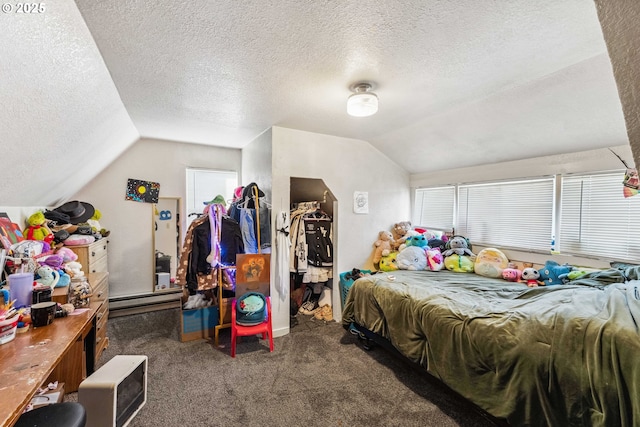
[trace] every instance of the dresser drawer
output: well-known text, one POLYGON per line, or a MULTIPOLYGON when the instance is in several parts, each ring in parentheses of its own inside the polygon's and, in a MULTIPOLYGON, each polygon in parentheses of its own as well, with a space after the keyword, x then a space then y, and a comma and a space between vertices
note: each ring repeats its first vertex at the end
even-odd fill
POLYGON ((107 254, 108 250, 108 240, 103 238, 91 244, 87 245, 70 246, 69 248, 79 256, 77 260, 82 266, 82 268, 85 273, 106 272, 108 268, 107 262, 108 258, 107 254))
POLYGON ((107 250, 108 242, 105 238, 97 241, 90 245, 89 245, 88 249, 89 263, 91 263, 107 255, 107 250))
POLYGON ((91 273, 104 272, 108 271, 108 256, 104 256, 98 259, 94 259, 90 260, 88 264, 87 273, 91 273))

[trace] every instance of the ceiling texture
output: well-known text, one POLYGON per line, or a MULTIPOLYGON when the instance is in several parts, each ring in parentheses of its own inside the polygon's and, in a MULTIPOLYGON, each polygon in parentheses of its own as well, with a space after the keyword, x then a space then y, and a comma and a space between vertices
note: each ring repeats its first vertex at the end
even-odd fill
MULTIPOLYGON (((138 136, 193 143, 241 148, 272 125, 365 140, 413 174, 628 144, 621 105, 594 3, 588 0, 498 0, 482 2, 474 0, 354 1, 302 0, 163 0, 147 1, 125 0, 62 0, 50 4, 43 24, 1 18, 15 28, 12 35, 29 49, 19 80, 38 69, 54 85, 61 79, 68 88, 64 100, 41 94, 60 109, 91 110, 99 123, 87 125, 84 111, 76 119, 85 124, 81 134, 92 134, 114 119, 133 131, 110 141, 111 151, 120 152, 138 136), (350 85, 362 81, 374 82, 380 105, 378 114, 362 119, 345 114, 350 85), (51 46, 43 50, 33 34, 34 28, 51 46), (84 86, 72 89, 74 81, 84 86), (128 117, 112 118, 125 112, 128 117)), ((44 130, 37 135, 55 146, 63 134, 44 130)), ((21 62, 18 47, 11 59, 21 62)))

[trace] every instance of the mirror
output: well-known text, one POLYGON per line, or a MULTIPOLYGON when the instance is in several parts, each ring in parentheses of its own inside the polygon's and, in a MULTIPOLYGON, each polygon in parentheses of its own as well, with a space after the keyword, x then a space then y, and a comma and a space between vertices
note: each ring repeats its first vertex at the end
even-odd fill
POLYGON ((153 246, 154 248, 153 259, 154 273, 153 271, 154 283, 154 292, 177 289, 181 289, 176 284, 176 274, 182 240, 180 226, 181 199, 176 197, 158 197, 158 203, 152 205, 153 246))

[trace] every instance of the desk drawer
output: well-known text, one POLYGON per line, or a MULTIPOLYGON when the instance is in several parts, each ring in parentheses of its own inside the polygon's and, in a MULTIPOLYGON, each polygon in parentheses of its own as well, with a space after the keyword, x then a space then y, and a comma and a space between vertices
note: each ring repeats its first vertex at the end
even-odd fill
MULTIPOLYGON (((103 276, 105 277, 95 283, 90 283, 92 290, 92 297, 91 301, 100 302, 108 300, 108 283, 107 276, 103 276)), ((108 306, 108 303, 104 304, 108 306)))

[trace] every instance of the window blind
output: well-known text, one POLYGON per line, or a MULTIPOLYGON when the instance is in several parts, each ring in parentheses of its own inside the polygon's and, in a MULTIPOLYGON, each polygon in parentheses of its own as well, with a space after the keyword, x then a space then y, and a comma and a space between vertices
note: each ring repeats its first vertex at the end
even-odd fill
POLYGON ((562 178, 559 250, 564 253, 597 256, 601 258, 608 258, 632 261, 640 261, 640 196, 624 198, 622 181, 624 176, 624 171, 613 173, 567 176, 562 178))
POLYGON ((437 230, 453 230, 454 219, 455 186, 445 186, 447 187, 427 188, 417 189, 415 195, 414 224, 437 230))
POLYGON ((554 205, 554 178, 544 178, 540 179, 467 185, 459 185, 458 196, 458 228, 455 232, 470 239, 472 244, 480 244, 492 246, 547 251, 551 249, 553 211, 554 205))

